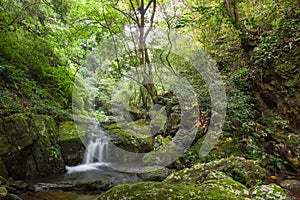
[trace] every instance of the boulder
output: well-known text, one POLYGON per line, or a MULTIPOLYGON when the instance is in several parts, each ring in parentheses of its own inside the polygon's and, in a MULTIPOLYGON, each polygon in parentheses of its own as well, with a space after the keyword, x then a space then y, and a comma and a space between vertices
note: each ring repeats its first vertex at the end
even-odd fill
POLYGON ((214 180, 208 180, 203 182, 199 187, 202 191, 211 191, 215 193, 224 194, 229 194, 238 198, 245 199, 249 199, 249 192, 247 188, 247 187, 236 181, 230 178, 226 179, 214 180))
POLYGON ((28 184, 26 182, 19 180, 16 181, 11 185, 19 191, 24 191, 28 189, 28 184))
POLYGON ((61 123, 59 127, 59 135, 58 144, 60 145, 61 149, 61 153, 64 161, 66 165, 73 166, 80 164, 84 155, 85 147, 80 137, 80 132, 73 121, 69 121, 67 122, 61 123))
POLYGON ((1 186, 0 189, 0 198, 2 198, 6 197, 8 193, 7 189, 3 186, 1 186))
POLYGON ((130 199, 139 200, 151 199, 156 200, 164 200, 168 199, 177 200, 187 200, 185 199, 194 200, 199 200, 203 199, 210 200, 222 199, 233 200, 238 200, 236 199, 244 200, 248 198, 243 198, 239 196, 235 196, 234 194, 229 191, 224 190, 223 192, 212 190, 204 190, 200 187, 181 185, 180 184, 176 185, 160 182, 140 182, 142 183, 128 184, 124 184, 116 186, 112 188, 106 192, 100 195, 98 199, 101 200, 126 200, 130 199))
POLYGON ((210 171, 220 171, 231 177, 235 180, 250 187, 251 186, 256 185, 257 182, 260 182, 265 179, 266 173, 264 169, 260 167, 256 161, 248 160, 244 158, 240 157, 229 157, 231 158, 222 159, 214 161, 207 163, 198 163, 194 165, 190 168, 186 168, 182 170, 172 173, 165 181, 168 183, 176 184, 197 185, 201 184, 202 182, 206 180, 205 178, 210 171))
POLYGON ((149 128, 148 123, 144 120, 140 120, 136 121, 127 123, 116 123, 108 125, 105 129, 107 133, 108 137, 112 138, 112 142, 117 146, 127 151, 131 152, 140 153, 147 152, 151 150, 152 150, 153 141, 151 137, 149 128))
POLYGON ((41 174, 54 173, 60 172, 64 167, 64 163, 60 153, 59 146, 56 144, 58 135, 58 129, 56 123, 52 117, 44 115, 32 114, 33 115, 15 114, 0 119, 0 151, 0 155, 2 162, 0 158, 0 168, 4 168, 6 165, 6 170, 4 169, 2 173, 5 177, 10 176, 17 178, 24 178, 30 176, 36 176, 41 174))

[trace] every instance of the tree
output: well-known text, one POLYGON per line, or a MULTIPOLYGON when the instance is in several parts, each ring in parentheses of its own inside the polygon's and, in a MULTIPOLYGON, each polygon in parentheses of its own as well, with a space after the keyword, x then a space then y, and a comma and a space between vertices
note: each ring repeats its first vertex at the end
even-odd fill
MULTIPOLYGON (((142 78, 141 83, 151 97, 152 102, 156 103, 158 99, 158 95, 153 80, 153 68, 151 63, 151 59, 149 53, 146 43, 147 38, 150 32, 153 27, 155 14, 156 14, 157 4, 156 0, 151 0, 147 2, 143 0, 138 0, 134 2, 133 0, 129 0, 129 11, 125 11, 120 9, 115 6, 114 8, 124 15, 129 18, 130 21, 134 23, 134 24, 138 29, 138 36, 136 56, 139 61, 139 72, 142 78)), ((140 90, 143 103, 144 106, 147 106, 147 101, 143 90, 140 90)))

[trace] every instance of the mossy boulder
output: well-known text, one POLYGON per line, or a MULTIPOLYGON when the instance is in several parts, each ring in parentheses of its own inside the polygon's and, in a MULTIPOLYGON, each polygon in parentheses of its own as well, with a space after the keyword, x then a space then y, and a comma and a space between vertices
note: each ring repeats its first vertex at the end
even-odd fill
POLYGON ((112 142, 117 146, 125 150, 132 152, 139 153, 143 153, 152 150, 153 142, 152 138, 150 136, 149 128, 147 127, 148 123, 144 120, 139 120, 134 122, 126 123, 114 123, 107 126, 104 128, 107 130, 109 137, 113 138, 112 139, 112 142))
POLYGON ((58 132, 58 128, 53 118, 49 116, 33 114, 31 115, 19 114, 16 114, 0 119, 1 128, 0 133, 0 156, 4 164, 6 167, 7 175, 17 178, 22 178, 30 176, 36 176, 40 174, 56 173, 64 168, 64 163, 60 153, 60 148, 57 144, 58 132))
POLYGON ((239 198, 246 199, 249 197, 249 192, 246 186, 245 186, 238 182, 233 180, 230 178, 226 179, 216 180, 208 180, 202 183, 199 187, 201 190, 206 191, 213 191, 217 193, 227 193, 231 195, 239 198))
MULTIPOLYGON (((144 155, 143 159, 142 160, 144 166, 153 166, 157 165, 162 166, 166 166, 172 163, 178 156, 178 152, 176 151, 176 147, 174 143, 172 143, 170 139, 161 137, 161 140, 159 144, 157 143, 155 143, 154 148, 155 146, 154 150, 144 155)), ((156 137, 155 140, 156 142, 158 137, 156 137)))
POLYGON ((82 160, 84 153, 85 147, 82 141, 80 136, 83 131, 78 129, 81 127, 77 127, 73 121, 66 121, 68 122, 61 123, 59 126, 59 135, 58 144, 60 145, 61 149, 62 156, 66 165, 72 166, 80 164, 82 160))
POLYGON ((251 189, 251 193, 252 199, 257 200, 287 200, 289 199, 287 195, 285 193, 283 189, 279 186, 275 184, 271 184, 267 185, 262 185, 255 187, 251 189))
POLYGON ((220 171, 231 177, 235 180, 248 186, 252 186, 261 181, 265 179, 266 173, 264 169, 260 167, 256 161, 251 160, 247 160, 241 157, 229 157, 231 158, 222 159, 214 161, 207 163, 198 163, 194 165, 190 168, 186 168, 182 170, 172 173, 165 181, 168 183, 176 184, 197 185, 201 184, 206 179, 202 177, 205 177, 209 171, 220 171))
POLYGON ((7 196, 8 192, 6 188, 2 186, 1 188, 0 186, 0 197, 1 199, 7 196))
POLYGON ((235 195, 229 191, 224 190, 223 192, 212 190, 204 190, 204 188, 191 186, 181 185, 174 185, 166 183, 160 182, 140 182, 142 183, 129 184, 125 184, 116 186, 104 193, 99 196, 98 200, 143 200, 147 199, 160 200, 172 199, 173 200, 187 200, 185 199, 196 200, 206 199, 208 200, 225 199, 229 200, 238 199, 245 199, 235 195))

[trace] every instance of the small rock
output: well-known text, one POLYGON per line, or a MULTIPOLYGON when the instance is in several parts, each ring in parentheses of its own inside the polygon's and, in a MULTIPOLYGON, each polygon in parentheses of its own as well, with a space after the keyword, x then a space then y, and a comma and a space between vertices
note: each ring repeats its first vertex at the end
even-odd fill
POLYGON ((6 188, 4 187, 0 187, 0 198, 3 198, 7 196, 8 192, 6 188))
POLYGON ((22 191, 27 189, 28 188, 28 184, 23 181, 19 180, 17 181, 15 181, 14 184, 11 185, 16 188, 18 190, 22 191))
POLYGON ((7 194, 7 197, 6 195, 5 200, 23 200, 21 198, 14 194, 7 194))

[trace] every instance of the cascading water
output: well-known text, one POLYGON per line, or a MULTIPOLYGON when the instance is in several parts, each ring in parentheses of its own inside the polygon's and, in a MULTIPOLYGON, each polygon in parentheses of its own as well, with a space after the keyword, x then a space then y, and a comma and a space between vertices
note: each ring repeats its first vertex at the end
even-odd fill
POLYGON ((94 140, 91 140, 87 146, 87 148, 85 152, 83 160, 83 164, 88 164, 96 162, 107 162, 108 160, 109 154, 108 143, 108 139, 104 137, 105 138, 98 138, 94 140))
POLYGON ((100 169, 98 168, 110 165, 109 160, 109 138, 106 136, 104 131, 98 127, 98 123, 95 123, 90 125, 89 126, 90 131, 89 136, 89 141, 86 147, 82 163, 81 165, 75 166, 69 167, 71 166, 66 166, 67 173, 69 174, 75 172, 81 172, 100 169))

